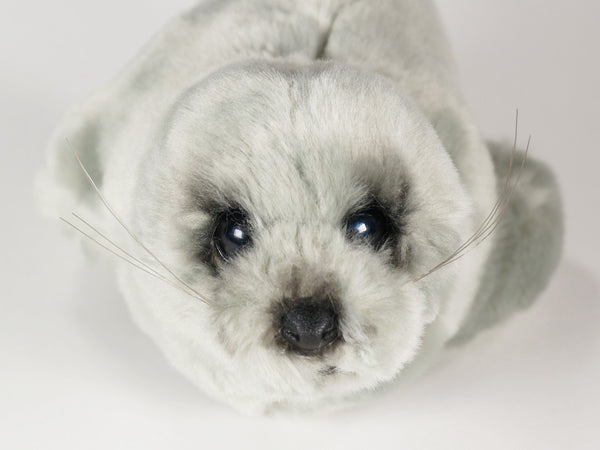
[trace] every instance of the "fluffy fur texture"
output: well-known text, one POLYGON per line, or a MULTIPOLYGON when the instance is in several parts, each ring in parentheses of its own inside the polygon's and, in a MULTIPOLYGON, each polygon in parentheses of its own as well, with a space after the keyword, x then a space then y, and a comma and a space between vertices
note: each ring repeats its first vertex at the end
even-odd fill
POLYGON ((510 146, 486 146, 478 134, 457 89, 452 62, 434 8, 427 0, 306 0, 206 0, 169 24, 114 81, 69 114, 50 145, 48 168, 41 178, 40 189, 48 213, 65 216, 76 210, 122 248, 162 274, 168 283, 122 262, 117 267, 120 286, 136 321, 157 343, 170 361, 205 392, 245 411, 329 408, 402 375, 409 364, 426 361, 449 342, 459 342, 527 305, 544 286, 558 258, 561 238, 560 202, 553 176, 543 165, 530 161, 524 170, 507 213, 498 230, 457 261, 418 280, 466 241, 485 219, 503 189, 510 157, 510 146), (293 352, 282 342, 279 318, 292 303, 307 297, 336 303, 341 339, 311 357, 293 352), (395 230, 380 249, 348 238, 344 226, 345 217, 373 203, 385 211, 395 230), (246 211, 253 243, 227 262, 218 256, 212 239, 219 216, 231 209, 246 211), (106 199, 136 239, 126 233, 100 200, 73 156, 74 149, 106 199), (152 251, 162 266, 136 240, 152 251))

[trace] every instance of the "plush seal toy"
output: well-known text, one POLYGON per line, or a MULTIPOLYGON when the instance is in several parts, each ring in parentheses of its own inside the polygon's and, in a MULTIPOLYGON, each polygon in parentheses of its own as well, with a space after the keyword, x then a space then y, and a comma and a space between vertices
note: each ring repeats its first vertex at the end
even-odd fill
POLYGON ((421 366, 447 344, 462 341, 531 303, 547 281, 558 259, 561 241, 560 201, 554 178, 546 167, 505 145, 488 145, 481 139, 458 91, 453 62, 430 0, 205 0, 163 29, 114 81, 69 113, 53 139, 41 191, 48 212, 67 221, 100 246, 118 256, 118 284, 138 325, 155 340, 170 362, 208 394, 244 411, 327 410, 406 374, 410 368, 421 366))

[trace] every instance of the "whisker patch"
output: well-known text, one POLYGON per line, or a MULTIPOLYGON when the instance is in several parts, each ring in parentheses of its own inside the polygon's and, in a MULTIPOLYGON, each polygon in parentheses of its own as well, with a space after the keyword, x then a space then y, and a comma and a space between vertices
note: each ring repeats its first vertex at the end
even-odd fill
POLYGON ((489 213, 479 227, 470 237, 445 259, 431 269, 411 280, 410 282, 416 282, 430 275, 440 269, 458 260, 477 247, 489 237, 493 234, 502 219, 506 213, 511 199, 518 184, 526 162, 531 140, 531 136, 529 136, 522 161, 516 176, 515 182, 511 184, 510 180, 513 174, 514 162, 516 154, 518 135, 518 124, 519 116, 516 110, 514 138, 509 165, 502 189, 497 200, 489 213))
POLYGON ((111 215, 127 233, 145 252, 174 278, 178 283, 173 282, 140 260, 124 250, 101 233, 94 227, 75 213, 72 213, 75 217, 84 223, 114 247, 124 253, 120 254, 95 238, 64 218, 60 219, 90 239, 116 256, 126 261, 135 267, 158 278, 172 286, 208 304, 210 303, 207 299, 186 282, 158 258, 131 230, 124 222, 108 202, 87 170, 67 137, 66 141, 70 148, 80 168, 91 186, 105 207, 111 215))

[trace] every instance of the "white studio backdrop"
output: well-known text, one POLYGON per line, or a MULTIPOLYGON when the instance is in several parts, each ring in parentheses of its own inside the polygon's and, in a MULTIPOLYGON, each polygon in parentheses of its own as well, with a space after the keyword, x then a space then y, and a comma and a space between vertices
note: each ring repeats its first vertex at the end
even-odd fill
POLYGON ((115 449, 282 448, 531 449, 600 449, 600 391, 597 381, 600 377, 600 286, 598 196, 600 192, 598 144, 600 140, 597 106, 600 100, 599 31, 600 4, 595 0, 568 2, 553 0, 437 0, 457 58, 466 97, 485 137, 511 139, 515 108, 519 108, 522 135, 533 134, 532 154, 550 164, 558 175, 564 194, 567 233, 563 260, 550 286, 533 307, 437 364, 427 375, 400 389, 394 389, 348 411, 320 417, 247 418, 207 399, 167 365, 150 341, 132 323, 109 271, 88 261, 74 243, 64 237, 61 224, 39 218, 32 199, 32 177, 42 164, 44 144, 66 108, 116 73, 166 20, 191 5, 191 1, 125 0, 118 2, 77 2, 73 0, 17 2, 0 2, 0 196, 3 212, 1 225, 0 368, 0 449, 115 449))

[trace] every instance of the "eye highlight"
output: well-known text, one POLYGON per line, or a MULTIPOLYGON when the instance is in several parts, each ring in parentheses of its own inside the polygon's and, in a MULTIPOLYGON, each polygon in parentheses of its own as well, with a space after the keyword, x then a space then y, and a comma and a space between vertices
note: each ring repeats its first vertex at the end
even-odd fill
POLYGON ((394 227, 391 221, 381 207, 373 205, 353 213, 348 216, 345 220, 344 227, 348 238, 353 241, 365 242, 377 249, 379 249, 394 232, 394 227))
POLYGON ((242 211, 234 210, 222 214, 218 217, 216 226, 213 235, 213 242, 216 249, 223 260, 228 261, 251 243, 251 229, 246 215, 242 211))

